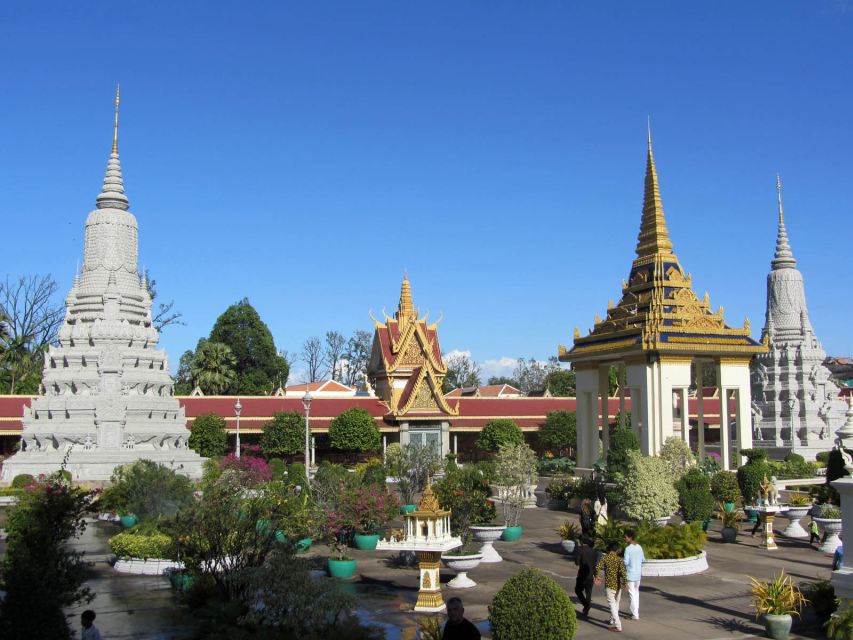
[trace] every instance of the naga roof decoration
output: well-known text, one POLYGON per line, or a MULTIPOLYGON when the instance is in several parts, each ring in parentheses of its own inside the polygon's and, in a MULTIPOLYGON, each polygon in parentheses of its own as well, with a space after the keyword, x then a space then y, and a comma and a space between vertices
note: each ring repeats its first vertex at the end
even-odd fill
POLYGON ((708 293, 701 299, 693 292, 691 275, 684 271, 673 249, 666 224, 649 132, 643 208, 635 258, 627 282, 622 281, 622 297, 616 306, 610 301, 605 319, 596 316, 594 326, 587 336, 582 336, 576 327, 574 334, 574 345, 570 351, 561 345, 559 349, 560 359, 566 361, 584 360, 612 353, 620 355, 648 352, 745 356, 766 351, 766 347, 751 338, 749 319, 741 329, 725 325, 722 306, 716 311, 712 310, 708 293))
POLYGON ((442 360, 437 331, 438 322, 427 325, 427 316, 420 317, 413 304, 409 279, 404 275, 398 309, 394 317, 384 316, 385 323, 375 320, 375 331, 372 355, 368 373, 377 391, 388 405, 391 414, 426 417, 445 415, 457 415, 457 410, 449 406, 440 388, 448 369, 442 360))

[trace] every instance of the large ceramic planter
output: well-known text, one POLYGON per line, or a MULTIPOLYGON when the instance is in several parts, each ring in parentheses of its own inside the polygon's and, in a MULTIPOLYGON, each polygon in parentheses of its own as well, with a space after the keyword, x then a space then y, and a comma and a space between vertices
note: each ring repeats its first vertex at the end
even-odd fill
POLYGON ((309 550, 313 543, 313 539, 309 537, 297 540, 296 549, 297 553, 305 553, 309 550))
POLYGON ((507 526, 504 530, 501 536, 501 541, 512 542, 517 541, 521 537, 523 529, 521 525, 515 526, 507 526))
POLYGON ((819 550, 827 554, 834 554, 837 547, 841 545, 841 541, 839 535, 842 531, 842 519, 829 519, 816 517, 814 519, 825 533, 826 538, 819 550))
POLYGON ((460 589, 469 588, 476 586, 476 582, 467 577, 467 572, 479 565, 483 557, 481 553, 462 556, 442 556, 441 558, 444 564, 449 568, 457 571, 457 576, 447 583, 448 587, 460 589))
POLYGON ((793 538, 802 538, 809 537, 809 533, 801 526, 800 521, 811 509, 811 505, 791 505, 785 515, 789 518, 790 522, 784 531, 782 535, 793 538))
POLYGON ((121 515, 120 522, 123 528, 128 528, 132 527, 138 523, 138 516, 131 514, 121 515))
POLYGON ((728 543, 732 543, 736 541, 738 530, 733 527, 723 527, 721 531, 721 535, 722 541, 728 543))
POLYGON ((774 640, 785 640, 788 638, 792 624, 792 616, 788 614, 778 615, 765 614, 764 619, 766 635, 774 640))
POLYGON ((174 572, 170 572, 169 579, 172 588, 178 591, 187 591, 190 587, 192 585, 193 579, 192 575, 178 571, 174 572))
POLYGON ((725 501, 724 506, 725 511, 729 513, 733 511, 735 506, 735 502, 726 502, 725 501))
POLYGON ((576 540, 561 540, 561 546, 567 554, 572 555, 575 553, 576 547, 576 540))
POLYGON ((747 521, 754 524, 758 521, 758 517, 759 513, 758 509, 748 507, 744 507, 744 512, 747 517, 747 521))
POLYGON ((352 578, 356 570, 356 560, 353 560, 329 558, 328 561, 328 570, 331 577, 338 579, 348 579, 352 578))
POLYGON ((560 499, 549 499, 548 504, 548 508, 552 510, 565 510, 568 508, 568 504, 566 500, 560 499))
POLYGON ((480 552, 482 556, 481 562, 486 563, 492 563, 501 562, 502 558, 494 548, 493 543, 500 539, 505 528, 504 526, 471 526, 470 531, 474 536, 475 540, 483 544, 480 552))
POLYGON ((654 518, 653 517, 652 522, 655 524, 659 526, 664 526, 668 524, 671 516, 662 516, 664 517, 654 518))
POLYGON ((354 541, 356 548, 360 550, 375 550, 379 540, 379 534, 355 534, 354 541))
POLYGON ((685 558, 671 559, 663 559, 647 560, 643 563, 641 571, 642 577, 671 577, 691 575, 703 572, 708 569, 707 556, 704 550, 698 555, 685 558))

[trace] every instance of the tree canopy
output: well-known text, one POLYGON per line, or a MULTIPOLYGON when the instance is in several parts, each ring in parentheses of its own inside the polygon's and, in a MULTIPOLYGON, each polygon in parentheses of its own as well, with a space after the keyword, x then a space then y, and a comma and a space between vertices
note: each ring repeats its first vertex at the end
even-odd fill
POLYGON ((524 444, 524 434, 514 421, 507 419, 497 419, 491 421, 484 426, 476 442, 476 446, 485 451, 497 452, 502 445, 517 444, 524 444))
POLYGON ((223 393, 234 383, 236 376, 235 370, 236 360, 230 348, 222 343, 207 340, 202 343, 197 350, 191 364, 191 378, 206 395, 215 395, 223 393))
POLYGON ((365 409, 354 407, 345 411, 333 419, 330 425, 329 432, 330 443, 333 448, 341 450, 374 451, 379 449, 381 442, 380 433, 372 416, 365 409))
POLYGON ((192 424, 188 441, 189 447, 204 457, 219 457, 224 455, 227 448, 227 437, 225 420, 219 415, 210 413, 197 416, 192 424))
POLYGON ((539 434, 540 441, 543 446, 549 447, 553 447, 561 451, 568 449, 574 449, 576 446, 577 435, 576 428, 576 414, 568 411, 557 410, 548 413, 544 424, 540 427, 539 434))
POLYGON ((566 370, 551 371, 545 378, 545 385, 547 390, 555 397, 575 397, 575 391, 576 381, 574 371, 566 370))
POLYGON ((229 395, 261 395, 271 393, 278 385, 286 382, 289 373, 287 362, 276 350, 271 332, 246 297, 227 309, 217 320, 209 336, 209 341, 223 343, 229 347, 236 361, 234 369, 236 377, 223 392, 229 395))
POLYGON ((278 412, 273 415, 273 420, 265 424, 260 440, 260 444, 265 456, 271 457, 296 454, 304 450, 305 440, 305 418, 297 412, 278 412))

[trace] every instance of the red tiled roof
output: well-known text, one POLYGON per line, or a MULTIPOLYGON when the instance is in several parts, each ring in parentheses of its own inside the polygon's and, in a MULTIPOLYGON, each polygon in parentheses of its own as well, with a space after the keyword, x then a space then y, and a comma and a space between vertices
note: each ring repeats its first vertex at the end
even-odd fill
POLYGON ((342 384, 334 380, 319 381, 288 386, 286 389, 287 392, 305 392, 310 390, 312 393, 317 392, 322 392, 345 393, 349 392, 354 393, 355 389, 342 384))

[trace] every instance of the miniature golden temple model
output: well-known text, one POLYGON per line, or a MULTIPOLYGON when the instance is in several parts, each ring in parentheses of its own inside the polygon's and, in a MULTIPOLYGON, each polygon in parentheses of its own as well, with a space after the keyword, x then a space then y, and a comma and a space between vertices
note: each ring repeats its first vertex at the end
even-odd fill
POLYGON ((704 369, 713 367, 720 401, 720 453, 724 469, 739 465, 738 451, 753 446, 749 363, 753 354, 766 352, 767 347, 751 339, 748 319, 740 329, 725 325, 722 306, 714 313, 707 292, 702 300, 693 292, 690 274, 686 274, 673 250, 665 220, 649 134, 642 218, 636 252, 627 283, 623 281, 621 299, 617 305, 609 304, 605 319, 596 316, 593 329, 584 337, 576 328, 571 351, 560 345, 559 358, 572 363, 576 372, 578 468, 591 468, 599 458, 599 429, 605 457, 609 446, 608 413, 609 369, 615 367, 618 373, 621 416, 626 414, 626 397, 630 397, 630 426, 640 441, 643 455, 656 455, 667 437, 678 434, 690 444, 688 397, 694 391, 699 410, 694 447, 702 458, 706 453, 704 409, 704 369))

